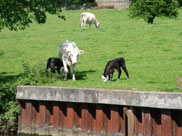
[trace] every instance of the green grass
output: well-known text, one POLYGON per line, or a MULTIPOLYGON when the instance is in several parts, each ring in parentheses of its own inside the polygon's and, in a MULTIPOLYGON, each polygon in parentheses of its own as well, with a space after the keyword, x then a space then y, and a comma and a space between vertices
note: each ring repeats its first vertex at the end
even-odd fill
POLYGON ((16 80, 16 77, 23 72, 22 60, 32 65, 39 63, 46 65, 46 62, 49 57, 58 57, 59 45, 66 40, 70 40, 75 42, 79 48, 84 50, 85 52, 79 59, 79 63, 77 66, 76 75, 77 81, 72 81, 70 77, 66 82, 61 79, 51 84, 47 84, 45 85, 60 86, 97 88, 120 89, 148 90, 157 91, 178 91, 176 77, 182 77, 182 10, 180 10, 179 18, 175 19, 158 18, 154 20, 154 24, 150 25, 145 22, 146 21, 128 18, 128 10, 93 10, 88 11, 95 14, 102 27, 97 30, 94 25, 92 29, 80 30, 80 18, 81 10, 76 10, 72 11, 63 11, 62 14, 66 16, 66 21, 59 19, 55 16, 48 15, 47 23, 42 25, 38 25, 35 23, 31 24, 30 28, 23 31, 13 32, 5 30, 0 33, 0 75, 2 80, 8 80, 6 81, 16 80), (126 76, 124 71, 121 76, 121 80, 117 81, 117 71, 114 73, 113 82, 103 82, 101 76, 108 61, 118 57, 124 57, 126 61, 126 65, 131 79, 130 81, 126 80, 126 76))

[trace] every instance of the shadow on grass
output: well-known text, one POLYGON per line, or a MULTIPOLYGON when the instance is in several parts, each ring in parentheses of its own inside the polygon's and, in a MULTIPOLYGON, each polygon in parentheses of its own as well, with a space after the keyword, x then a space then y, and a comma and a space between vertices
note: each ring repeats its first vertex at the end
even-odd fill
POLYGON ((112 79, 112 81, 122 81, 126 80, 128 79, 124 77, 122 78, 121 76, 119 80, 116 78, 112 79))
POLYGON ((125 53, 123 51, 119 51, 118 53, 119 55, 123 55, 125 53))
POLYGON ((1 72, 0 75, 0 86, 2 84, 9 83, 7 82, 12 83, 13 83, 17 81, 18 78, 22 76, 22 74, 14 75, 13 76, 12 72, 9 73, 5 72, 1 72))
POLYGON ((4 55, 4 52, 2 51, 0 51, 0 56, 4 55))
POLYGON ((91 73, 95 73, 97 71, 95 70, 88 70, 86 71, 80 71, 76 72, 75 76, 76 74, 76 79, 79 80, 86 80, 87 78, 87 74, 91 73))

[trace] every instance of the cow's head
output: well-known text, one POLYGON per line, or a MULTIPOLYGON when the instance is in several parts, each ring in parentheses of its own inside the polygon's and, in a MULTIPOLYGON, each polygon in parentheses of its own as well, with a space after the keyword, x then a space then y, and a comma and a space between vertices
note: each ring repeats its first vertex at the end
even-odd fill
POLYGON ((105 82, 108 81, 109 77, 107 76, 106 78, 103 73, 102 76, 101 76, 103 81, 105 82))
POLYGON ((85 52, 82 50, 78 50, 74 49, 70 52, 70 56, 71 62, 73 65, 77 64, 78 60, 80 54, 83 54, 85 52))
POLYGON ((96 22, 95 26, 96 24, 96 28, 99 28, 100 27, 100 23, 98 22, 96 22))

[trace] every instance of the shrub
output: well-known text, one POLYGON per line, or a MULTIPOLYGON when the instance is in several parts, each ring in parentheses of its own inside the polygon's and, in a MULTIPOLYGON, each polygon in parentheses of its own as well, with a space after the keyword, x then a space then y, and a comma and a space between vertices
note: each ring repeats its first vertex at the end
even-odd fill
POLYGON ((136 17, 141 18, 148 22, 148 23, 152 24, 156 16, 157 17, 161 17, 161 16, 173 18, 175 17, 176 19, 178 12, 177 13, 178 2, 175 0, 133 0, 131 4, 129 9, 130 13, 129 13, 131 17, 136 17))
POLYGON ((35 85, 49 83, 53 82, 57 79, 53 77, 54 78, 50 78, 49 74, 44 65, 40 64, 36 64, 36 65, 32 67, 31 68, 27 62, 26 64, 23 60, 22 63, 24 69, 24 72, 19 79, 19 84, 30 85, 35 85))
POLYGON ((16 133, 17 131, 17 127, 18 121, 17 119, 19 111, 18 108, 18 102, 17 102, 15 97, 16 95, 16 86, 19 85, 34 85, 48 83, 53 82, 58 78, 50 78, 49 74, 46 70, 44 65, 38 64, 32 67, 30 67, 28 63, 22 62, 24 70, 24 71, 13 84, 13 82, 1 82, 0 85, 0 134, 5 134, 10 133, 8 134, 16 133))

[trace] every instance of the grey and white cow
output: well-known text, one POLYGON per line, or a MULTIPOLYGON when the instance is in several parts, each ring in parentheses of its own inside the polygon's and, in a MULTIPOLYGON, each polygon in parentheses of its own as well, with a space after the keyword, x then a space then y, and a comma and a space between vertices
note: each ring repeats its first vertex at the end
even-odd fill
POLYGON ((66 41, 62 43, 61 44, 59 50, 59 58, 62 60, 64 68, 65 73, 65 77, 64 80, 67 80, 67 75, 72 66, 73 66, 72 72, 73 76, 72 75, 72 80, 76 80, 75 75, 76 68, 78 61, 79 55, 84 53, 84 51, 83 50, 79 50, 75 43, 67 40, 68 41, 66 41))

